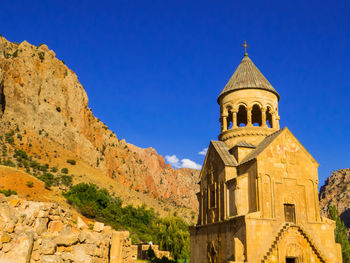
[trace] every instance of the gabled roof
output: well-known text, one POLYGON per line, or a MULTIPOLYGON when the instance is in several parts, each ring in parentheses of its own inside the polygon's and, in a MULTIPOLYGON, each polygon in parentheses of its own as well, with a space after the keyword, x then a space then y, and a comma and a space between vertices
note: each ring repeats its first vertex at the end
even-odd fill
POLYGON ((236 160, 233 155, 231 155, 228 148, 224 142, 220 141, 211 141, 211 144, 219 155, 223 162, 225 166, 237 166, 238 164, 236 160))
POLYGON ((248 56, 246 53, 241 62, 232 76, 220 94, 218 98, 219 103, 219 98, 223 95, 236 90, 245 89, 263 89, 269 91, 273 93, 279 98, 280 98, 278 93, 260 71, 254 64, 248 56))
POLYGON ((231 148, 233 148, 237 146, 240 147, 252 148, 256 148, 256 146, 252 144, 245 141, 241 141, 239 142, 235 145, 231 148))
POLYGON ((240 164, 242 164, 254 159, 258 157, 258 155, 272 143, 283 131, 287 129, 286 127, 282 129, 277 131, 266 137, 265 138, 256 148, 256 149, 251 152, 244 158, 240 164))

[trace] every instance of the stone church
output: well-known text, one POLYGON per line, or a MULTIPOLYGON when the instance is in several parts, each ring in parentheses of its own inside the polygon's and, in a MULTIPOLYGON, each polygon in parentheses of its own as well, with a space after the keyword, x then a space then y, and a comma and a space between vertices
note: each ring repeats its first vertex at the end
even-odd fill
POLYGON ((245 52, 243 59, 217 99, 220 109, 221 132, 217 141, 211 141, 200 175, 200 191, 197 195, 199 203, 198 224, 190 228, 191 244, 191 263, 273 263, 308 263, 317 262, 342 263, 340 244, 335 243, 334 234, 335 222, 320 215, 318 193, 318 164, 287 127, 280 129, 278 108, 279 94, 262 74, 245 52))

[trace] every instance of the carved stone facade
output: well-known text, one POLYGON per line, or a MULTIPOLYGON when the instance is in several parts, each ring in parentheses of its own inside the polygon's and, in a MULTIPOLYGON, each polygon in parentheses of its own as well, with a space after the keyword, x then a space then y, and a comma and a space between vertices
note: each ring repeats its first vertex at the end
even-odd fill
POLYGON ((246 53, 241 63, 219 97, 221 130, 218 141, 211 141, 200 176, 200 191, 197 195, 199 203, 199 213, 197 225, 191 228, 191 262, 196 263, 214 262, 219 263, 254 263, 258 262, 299 263, 323 262, 338 263, 342 262, 340 245, 334 242, 334 222, 326 218, 320 216, 318 197, 318 164, 287 128, 280 129, 278 107, 279 95, 252 62, 246 53))

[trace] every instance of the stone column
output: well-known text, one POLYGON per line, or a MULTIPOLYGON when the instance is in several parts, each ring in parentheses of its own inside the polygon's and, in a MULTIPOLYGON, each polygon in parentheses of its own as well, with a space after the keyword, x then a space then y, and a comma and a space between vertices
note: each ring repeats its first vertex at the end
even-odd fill
POLYGON ((221 118, 222 127, 221 132, 223 132, 227 131, 227 115, 223 115, 221 118))
POLYGON ((216 202, 217 206, 216 204, 217 209, 218 213, 217 211, 217 217, 215 218, 219 219, 216 221, 220 221, 221 215, 221 193, 220 195, 221 191, 221 186, 219 182, 216 186, 216 194, 217 198, 216 202))
POLYGON ((266 108, 262 108, 262 127, 266 127, 265 128, 267 127, 266 122, 266 111, 267 109, 266 108))
POLYGON ((232 128, 237 128, 237 111, 234 111, 233 109, 232 114, 232 124, 233 122, 232 128))
POLYGON ((198 221, 196 222, 200 225, 202 225, 202 195, 200 191, 198 194, 197 192, 197 197, 199 205, 198 221))
POLYGON ((272 117, 271 116, 272 122, 271 120, 272 123, 271 124, 272 128, 276 129, 274 128, 276 128, 275 125, 276 125, 275 114, 274 112, 270 112, 270 113, 272 117))
POLYGON ((122 261, 122 241, 121 243, 122 236, 122 232, 113 231, 111 243, 110 258, 110 262, 113 263, 121 263, 122 261))
POLYGON ((252 125, 252 107, 248 107, 247 110, 247 127, 251 127, 252 125))
POLYGON ((276 129, 280 129, 279 123, 280 117, 278 114, 279 113, 276 113, 276 117, 275 124, 276 128, 275 126, 276 129))

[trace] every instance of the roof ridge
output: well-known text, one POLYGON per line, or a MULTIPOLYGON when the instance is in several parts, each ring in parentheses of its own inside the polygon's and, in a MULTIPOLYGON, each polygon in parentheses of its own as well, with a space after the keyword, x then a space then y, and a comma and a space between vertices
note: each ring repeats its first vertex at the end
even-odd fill
POLYGON ((225 94, 236 90, 245 89, 263 89, 269 91, 273 93, 280 99, 279 95, 277 92, 261 72, 255 65, 250 58, 246 55, 242 60, 229 80, 220 94, 218 98, 218 103, 220 97, 225 94))
POLYGON ((232 147, 231 146, 231 150, 232 148, 237 146, 246 147, 256 148, 256 145, 249 143, 243 140, 241 141, 240 141, 237 143, 232 147))
POLYGON ((233 155, 231 155, 227 146, 224 142, 211 140, 210 142, 211 144, 219 155, 222 161, 224 162, 225 166, 237 166, 238 164, 236 160, 233 155))
POLYGON ((267 146, 271 144, 271 143, 280 133, 286 129, 286 127, 283 128, 267 136, 259 143, 255 149, 244 158, 240 164, 243 164, 256 158, 267 146))

